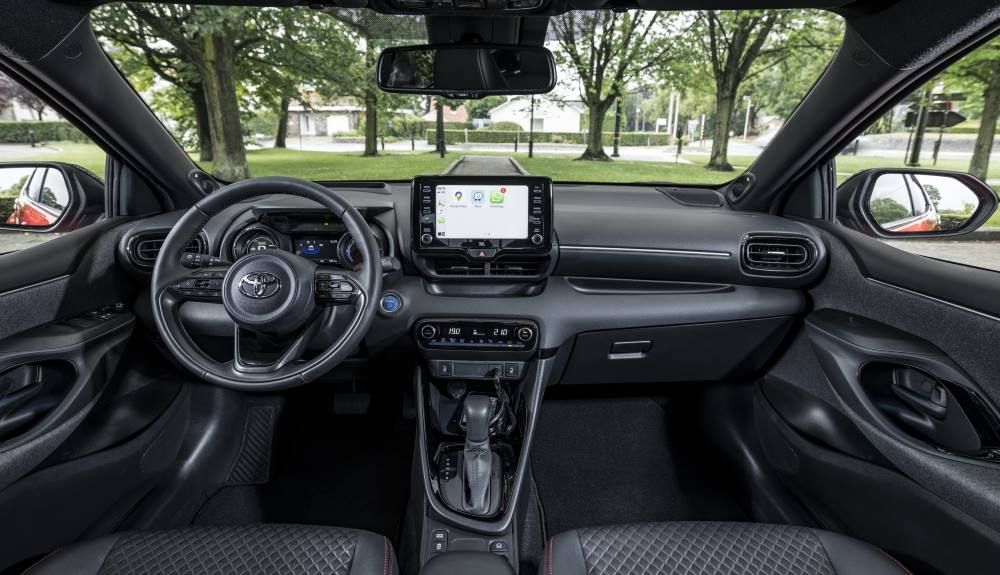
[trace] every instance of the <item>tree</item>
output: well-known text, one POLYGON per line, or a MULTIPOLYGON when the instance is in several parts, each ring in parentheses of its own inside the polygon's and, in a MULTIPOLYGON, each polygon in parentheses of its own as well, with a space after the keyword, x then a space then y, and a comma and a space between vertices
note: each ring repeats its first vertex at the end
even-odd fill
POLYGON ((253 107, 272 110, 278 120, 277 143, 287 134, 287 112, 290 101, 301 97, 301 87, 306 84, 328 87, 336 83, 348 92, 356 42, 342 25, 325 13, 305 8, 282 9, 199 6, 128 5, 107 6, 94 14, 95 29, 116 48, 112 53, 125 73, 152 70, 156 77, 169 83, 174 91, 166 90, 167 98, 187 99, 191 105, 170 107, 182 111, 179 122, 185 125, 192 117, 197 131, 202 160, 213 160, 213 173, 221 179, 234 180, 248 176, 241 119, 253 115, 240 111, 253 107))
POLYGON ((963 58, 951 66, 944 74, 945 83, 959 85, 971 93, 977 93, 982 95, 980 123, 968 172, 982 179, 986 179, 1000 112, 1000 39, 994 39, 963 58))
POLYGON ((707 169, 729 171, 733 169, 727 158, 729 134, 740 88, 743 82, 755 72, 755 66, 760 58, 764 58, 763 67, 772 66, 789 55, 790 47, 779 43, 767 46, 768 37, 791 18, 791 12, 747 10, 709 11, 699 12, 693 36, 699 39, 712 78, 715 84, 715 106, 712 149, 707 169))
POLYGON ((19 102, 30 109, 35 112, 39 121, 44 120, 44 111, 49 107, 46 103, 18 83, 0 72, 0 110, 10 105, 15 101, 19 102))
POLYGON ((654 66, 662 65, 671 45, 666 39, 666 17, 659 12, 634 11, 630 12, 593 11, 589 12, 570 12, 552 20, 552 28, 559 46, 558 56, 562 64, 568 64, 579 80, 581 88, 581 98, 588 111, 588 128, 587 147, 578 160, 610 160, 603 147, 603 126, 606 115, 619 93, 625 91, 625 86, 654 66))
POLYGON ((506 102, 507 98, 503 96, 488 96, 483 98, 472 100, 468 100, 465 104, 470 119, 489 119, 489 111, 506 102))
POLYGON ((355 78, 353 95, 363 101, 365 106, 365 141, 364 156, 375 156, 378 152, 378 135, 380 99, 389 96, 380 91, 375 81, 375 70, 378 58, 377 51, 380 45, 390 40, 396 43, 402 40, 423 41, 426 37, 426 25, 422 17, 387 15, 370 10, 340 9, 330 9, 328 13, 354 30, 361 36, 359 44, 363 58, 352 68, 355 78))

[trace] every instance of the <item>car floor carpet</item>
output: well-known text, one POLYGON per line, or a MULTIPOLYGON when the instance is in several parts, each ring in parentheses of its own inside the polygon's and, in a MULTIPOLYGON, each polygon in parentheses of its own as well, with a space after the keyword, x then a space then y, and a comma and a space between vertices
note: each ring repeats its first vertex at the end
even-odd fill
POLYGON ((225 524, 259 522, 312 524, 364 529, 398 540, 409 491, 410 467, 414 442, 415 422, 401 418, 398 397, 376 396, 368 413, 364 415, 340 415, 333 412, 334 398, 331 390, 315 385, 290 392, 278 427, 270 480, 267 484, 249 487, 227 487, 216 493, 203 507, 195 521, 196 524, 225 524))
POLYGON ((531 453, 533 474, 549 536, 574 528, 633 522, 697 520, 746 520, 747 516, 739 504, 741 491, 734 473, 724 467, 722 457, 705 439, 689 413, 698 411, 670 400, 654 400, 648 397, 573 399, 547 399, 543 402, 531 453))

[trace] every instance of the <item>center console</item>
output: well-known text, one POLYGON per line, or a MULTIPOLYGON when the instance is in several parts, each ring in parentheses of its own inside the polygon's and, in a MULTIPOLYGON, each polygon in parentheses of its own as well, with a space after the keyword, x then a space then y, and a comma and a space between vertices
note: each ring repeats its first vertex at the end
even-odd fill
POLYGON ((426 289, 436 295, 474 295, 484 298, 482 308, 493 315, 420 318, 413 324, 413 337, 423 362, 416 375, 420 474, 425 505, 421 536, 420 566, 451 553, 480 552, 484 560, 499 555, 513 570, 518 568, 518 543, 515 516, 527 507, 522 490, 527 469, 527 453, 545 379, 539 353, 540 325, 536 320, 517 316, 515 310, 506 310, 501 299, 506 295, 532 295, 530 289, 541 290, 555 263, 551 182, 546 178, 512 176, 442 177, 415 177, 412 186, 412 260, 424 276, 426 289))

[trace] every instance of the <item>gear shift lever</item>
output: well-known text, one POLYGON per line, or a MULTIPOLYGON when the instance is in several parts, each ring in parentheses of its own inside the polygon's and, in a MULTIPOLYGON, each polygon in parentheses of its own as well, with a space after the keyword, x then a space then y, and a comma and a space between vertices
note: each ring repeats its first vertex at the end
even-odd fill
POLYGON ((463 506, 465 511, 472 514, 484 515, 489 511, 490 495, 490 485, 492 470, 492 455, 489 439, 489 426, 492 413, 492 402, 488 395, 470 394, 465 397, 464 406, 466 425, 466 434, 464 448, 464 495, 463 506))

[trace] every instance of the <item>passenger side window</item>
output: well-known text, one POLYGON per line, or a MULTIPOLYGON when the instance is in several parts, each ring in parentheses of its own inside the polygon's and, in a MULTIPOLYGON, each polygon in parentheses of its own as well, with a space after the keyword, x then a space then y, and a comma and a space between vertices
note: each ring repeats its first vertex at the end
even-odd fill
POLYGON ((858 175, 874 169, 887 169, 875 177, 867 197, 868 214, 886 235, 897 236, 881 240, 894 247, 924 256, 966 265, 1000 271, 1000 209, 973 231, 962 227, 979 214, 980 198, 955 178, 925 173, 906 173, 908 169, 953 171, 976 176, 996 191, 1000 190, 1000 150, 995 145, 1000 113, 1000 38, 994 38, 920 87, 891 109, 836 158, 838 184, 856 181, 858 175), (910 233, 921 234, 911 238, 902 237, 910 233))
POLYGON ((106 154, 74 126, 62 118, 43 100, 0 71, 0 254, 26 249, 68 232, 87 226, 104 216, 103 183, 98 174, 103 174, 106 154))

